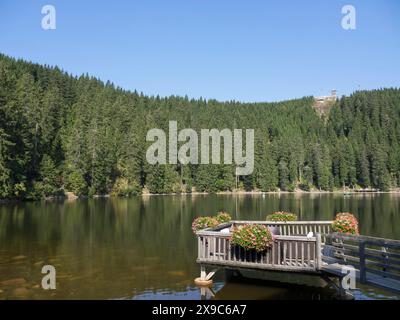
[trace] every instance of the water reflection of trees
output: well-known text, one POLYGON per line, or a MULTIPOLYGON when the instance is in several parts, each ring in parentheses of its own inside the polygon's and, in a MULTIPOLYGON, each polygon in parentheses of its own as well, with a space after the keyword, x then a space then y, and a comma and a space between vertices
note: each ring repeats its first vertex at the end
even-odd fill
POLYGON ((26 273, 31 274, 31 264, 40 261, 54 260, 63 273, 72 278, 82 276, 82 280, 63 283, 65 290, 80 288, 81 294, 101 294, 101 292, 93 292, 93 284, 99 288, 108 288, 103 297, 109 297, 111 291, 118 297, 123 291, 129 296, 134 287, 138 291, 166 288, 173 290, 185 290, 199 271, 195 262, 197 251, 197 242, 190 229, 193 218, 200 215, 211 215, 223 210, 229 212, 236 219, 264 220, 267 214, 279 210, 296 212, 301 220, 328 220, 333 218, 336 212, 345 211, 353 212, 359 219, 362 233, 400 239, 399 209, 400 197, 392 194, 343 196, 331 194, 302 195, 290 194, 282 195, 272 194, 267 196, 253 195, 203 195, 181 196, 155 196, 124 199, 97 199, 68 202, 43 202, 0 205, 0 249, 7 258, 25 254, 30 263, 26 265, 26 273), (87 281, 87 290, 86 288, 82 281, 87 281))

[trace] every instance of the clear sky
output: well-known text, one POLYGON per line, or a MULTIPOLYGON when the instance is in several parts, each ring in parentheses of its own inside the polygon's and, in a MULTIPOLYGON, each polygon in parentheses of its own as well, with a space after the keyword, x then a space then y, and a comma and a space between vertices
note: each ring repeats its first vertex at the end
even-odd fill
POLYGON ((311 95, 328 94, 331 88, 336 88, 339 94, 347 94, 355 90, 394 86, 400 87, 400 0, 306 0, 245 1, 229 0, 156 0, 129 1, 21 0, 0 0, 0 52, 15 57, 22 58, 43 64, 56 65, 73 74, 89 73, 103 80, 109 80, 126 89, 142 91, 146 94, 166 96, 171 94, 227 100, 252 101, 274 101, 311 95), (356 9, 356 30, 345 30, 341 27, 342 7, 351 3, 356 9), (56 30, 42 30, 42 5, 51 4, 56 8, 56 30))

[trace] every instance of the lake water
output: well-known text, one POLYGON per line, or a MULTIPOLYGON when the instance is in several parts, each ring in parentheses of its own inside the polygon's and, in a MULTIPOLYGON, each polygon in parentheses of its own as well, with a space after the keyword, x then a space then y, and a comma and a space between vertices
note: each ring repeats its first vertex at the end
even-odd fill
MULTIPOLYGON (((228 211, 234 219, 265 220, 266 215, 274 211, 283 210, 298 213, 298 220, 331 220, 336 212, 349 211, 358 216, 361 234, 400 239, 400 194, 358 194, 351 196, 331 194, 272 194, 268 195, 203 195, 181 196, 148 196, 125 199, 109 198, 73 201, 8 204, 0 205, 0 299, 201 299, 201 292, 192 281, 199 276, 199 267, 196 263, 197 243, 190 227, 193 219, 200 215, 212 215, 219 211, 228 211), (57 289, 48 291, 41 289, 41 267, 46 264, 52 264, 57 270, 57 289)), ((226 282, 222 274, 217 274, 212 289, 215 299, 331 299, 333 294, 331 290, 314 286, 289 285, 277 282, 243 281, 226 282)), ((396 299, 400 298, 392 293, 363 286, 354 292, 357 299, 396 299)), ((206 298, 211 298, 211 292, 206 292, 206 298)))

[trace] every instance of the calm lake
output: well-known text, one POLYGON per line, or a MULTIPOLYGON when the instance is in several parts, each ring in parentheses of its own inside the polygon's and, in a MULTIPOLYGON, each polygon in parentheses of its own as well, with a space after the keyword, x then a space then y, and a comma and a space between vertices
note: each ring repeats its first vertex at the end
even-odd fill
MULTIPOLYGON (((331 220, 337 212, 348 211, 353 213, 359 218, 361 234, 400 239, 400 194, 357 194, 350 196, 335 194, 272 194, 268 195, 203 195, 181 196, 148 196, 125 199, 104 198, 87 200, 9 204, 0 205, 0 299, 201 299, 201 292, 192 281, 199 276, 199 268, 196 263, 197 249, 196 239, 191 230, 191 222, 198 215, 213 215, 218 211, 228 211, 234 219, 265 220, 266 215, 274 211, 283 210, 298 213, 298 220, 331 220), (48 291, 41 289, 41 267, 46 264, 52 264, 57 270, 57 289, 48 291)), ((243 281, 225 282, 222 272, 215 277, 212 289, 216 299, 331 299, 334 293, 330 290, 316 286, 288 285, 277 282, 243 281)), ((356 299, 400 299, 395 294, 366 286, 359 286, 355 293, 356 299)))

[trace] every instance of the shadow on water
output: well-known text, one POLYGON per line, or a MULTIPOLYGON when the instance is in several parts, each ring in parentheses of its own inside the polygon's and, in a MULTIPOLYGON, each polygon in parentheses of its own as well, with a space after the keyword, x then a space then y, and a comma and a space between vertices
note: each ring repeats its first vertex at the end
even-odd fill
MULTIPOLYGON (((229 212, 235 219, 264 220, 267 214, 279 210, 295 211, 301 220, 330 220, 338 211, 351 211, 358 217, 362 234, 400 239, 400 196, 392 194, 342 196, 330 194, 274 194, 270 195, 239 195, 148 196, 125 199, 98 199, 57 202, 43 202, 0 205, 0 299, 28 298, 39 299, 85 299, 154 298, 201 299, 200 290, 193 285, 193 279, 199 275, 199 268, 196 263, 197 243, 190 227, 195 216, 210 215, 222 210, 229 212), (40 286, 42 276, 41 269, 44 264, 54 265, 57 271, 57 289, 53 291, 42 290, 40 286)), ((296 287, 282 285, 276 286, 252 283, 232 283, 217 279, 215 286, 216 298, 223 299, 227 296, 240 299, 259 296, 263 299, 286 297, 296 299, 317 296, 328 298, 324 293, 315 288, 301 290, 296 287)), ((369 288, 360 290, 359 298, 369 294, 369 288)))
POLYGON ((231 279, 216 293, 214 298, 220 300, 228 300, 237 299, 237 292, 241 292, 241 299, 256 300, 331 300, 336 299, 335 292, 334 290, 323 287, 314 287, 305 285, 287 284, 276 281, 266 281, 250 279, 231 279))

